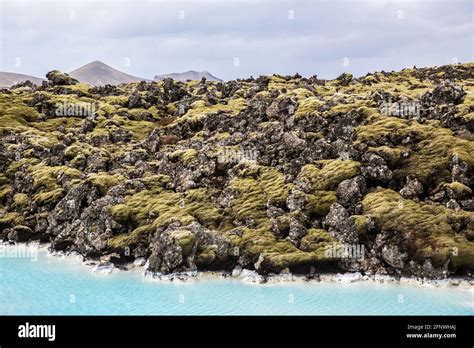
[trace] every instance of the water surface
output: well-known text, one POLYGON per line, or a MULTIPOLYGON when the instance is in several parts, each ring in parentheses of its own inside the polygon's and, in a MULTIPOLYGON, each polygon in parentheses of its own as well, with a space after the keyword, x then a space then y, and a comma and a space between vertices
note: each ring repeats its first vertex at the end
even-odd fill
POLYGON ((200 278, 185 282, 168 282, 144 278, 140 270, 102 274, 92 273, 91 268, 71 258, 49 256, 46 251, 40 250, 35 258, 17 257, 0 257, 0 314, 15 315, 115 315, 123 314, 138 315, 260 315, 264 314, 285 315, 345 315, 349 314, 372 315, 474 315, 474 289, 392 284, 376 284, 372 282, 361 282, 345 284, 331 282, 307 283, 251 284, 238 279, 200 278))

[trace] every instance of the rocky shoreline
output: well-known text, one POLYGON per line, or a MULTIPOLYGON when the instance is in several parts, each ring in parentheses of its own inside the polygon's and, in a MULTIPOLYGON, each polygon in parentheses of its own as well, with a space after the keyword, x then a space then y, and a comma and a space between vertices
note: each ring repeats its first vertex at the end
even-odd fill
POLYGON ((358 78, 346 73, 331 81, 312 77, 272 75, 226 82, 166 80, 94 87, 84 84, 58 71, 50 72, 41 87, 28 82, 0 91, 0 240, 14 243, 33 242, 49 243, 54 251, 80 254, 83 258, 119 268, 143 262, 150 273, 166 275, 217 272, 228 274, 255 272, 259 277, 349 273, 373 277, 436 279, 457 278, 474 279, 474 62, 438 67, 374 73, 358 78))
POLYGON ((105 274, 110 274, 114 272, 125 272, 133 270, 139 270, 143 277, 154 281, 171 282, 190 282, 201 279, 236 279, 251 284, 265 284, 298 283, 309 284, 328 283, 332 282, 343 284, 349 284, 363 282, 377 284, 389 284, 442 287, 454 287, 470 291, 474 291, 474 279, 467 277, 453 277, 442 279, 432 279, 408 277, 403 277, 397 278, 387 275, 364 275, 359 272, 295 275, 290 273, 262 275, 255 271, 242 269, 235 269, 231 272, 203 271, 185 272, 166 274, 162 274, 148 271, 145 259, 136 261, 120 267, 116 267, 111 263, 105 263, 95 260, 87 260, 77 253, 58 252, 50 249, 51 245, 47 244, 31 243, 11 244, 1 243, 0 246, 9 246, 15 248, 32 248, 36 251, 43 250, 47 252, 48 256, 62 258, 77 258, 77 261, 90 268, 92 273, 105 274))

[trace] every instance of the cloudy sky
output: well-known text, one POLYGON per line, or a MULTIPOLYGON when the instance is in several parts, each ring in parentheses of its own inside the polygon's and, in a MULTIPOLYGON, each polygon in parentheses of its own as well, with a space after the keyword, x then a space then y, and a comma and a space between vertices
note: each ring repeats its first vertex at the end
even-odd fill
POLYGON ((146 78, 159 74, 189 70, 206 70, 223 79, 230 79, 267 74, 293 74, 297 72, 305 76, 316 74, 323 78, 333 78, 345 70, 359 76, 371 71, 398 70, 406 67, 440 65, 456 62, 474 61, 474 0, 232 0, 117 0, 52 1, 44 0, 0 0, 0 21, 1 35, 0 70, 40 76, 53 69, 70 71, 93 60, 99 60, 127 73, 146 78))

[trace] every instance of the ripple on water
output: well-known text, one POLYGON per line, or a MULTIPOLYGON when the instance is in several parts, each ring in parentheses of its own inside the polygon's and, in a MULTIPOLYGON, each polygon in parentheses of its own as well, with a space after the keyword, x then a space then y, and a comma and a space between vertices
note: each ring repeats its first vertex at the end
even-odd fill
POLYGON ((110 274, 91 273, 91 268, 80 263, 77 258, 48 257, 46 251, 40 251, 36 263, 27 259, 0 258, 0 314, 87 314, 186 315, 251 315, 266 314, 337 315, 354 314, 377 315, 419 315, 424 314, 443 315, 447 314, 474 315, 474 292, 470 289, 462 289, 451 287, 430 287, 407 284, 379 284, 360 282, 344 284, 323 282, 311 283, 251 284, 235 279, 200 278, 190 282, 166 282, 144 278, 139 270, 125 272, 115 271, 110 274))

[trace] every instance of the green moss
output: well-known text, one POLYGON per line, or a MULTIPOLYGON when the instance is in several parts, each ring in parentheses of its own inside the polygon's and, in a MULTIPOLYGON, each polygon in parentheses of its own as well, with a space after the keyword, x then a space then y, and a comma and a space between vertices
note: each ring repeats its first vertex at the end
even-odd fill
POLYGON ((277 100, 280 100, 284 98, 290 98, 295 99, 299 101, 307 100, 309 98, 314 97, 314 94, 309 90, 305 88, 293 88, 295 89, 290 89, 285 93, 282 94, 277 97, 277 100))
POLYGON ((38 193, 33 196, 33 201, 39 205, 51 204, 55 204, 59 202, 64 196, 65 192, 62 188, 58 188, 51 191, 43 192, 38 193))
POLYGON ((359 235, 366 235, 369 231, 369 224, 370 218, 369 216, 361 215, 353 215, 349 218, 354 221, 354 225, 356 230, 359 235))
POLYGON ((252 228, 246 227, 242 229, 243 234, 241 239, 239 242, 239 247, 243 248, 248 254, 257 256, 261 254, 269 255, 281 253, 282 252, 286 254, 300 251, 295 246, 286 240, 278 239, 271 231, 270 225, 268 220, 260 220, 260 224, 257 226, 252 228))
POLYGON ((199 252, 194 260, 197 266, 205 267, 212 263, 215 260, 216 256, 216 252, 215 248, 217 247, 210 245, 212 246, 208 246, 204 249, 199 252))
POLYGON ((10 213, 7 213, 1 217, 0 218, 0 230, 2 229, 11 227, 22 224, 23 218, 21 214, 13 212, 8 212, 10 213))
POLYGON ((311 215, 314 214, 321 216, 325 216, 329 213, 330 207, 337 199, 336 195, 334 191, 315 191, 307 195, 307 203, 305 208, 305 212, 311 215))
POLYGON ((241 166, 237 177, 232 180, 230 187, 234 194, 235 198, 232 202, 231 212, 234 217, 241 220, 257 220, 266 217, 266 207, 267 203, 279 206, 284 205, 288 196, 291 185, 285 184, 283 174, 272 168, 264 167, 249 163, 244 163, 241 166))
POLYGON ((295 266, 314 265, 317 271, 319 266, 334 261, 331 257, 326 256, 326 249, 333 241, 326 231, 310 229, 307 235, 302 238, 302 248, 309 251, 304 251, 297 248, 292 244, 286 240, 281 240, 277 239, 270 233, 266 233, 265 230, 268 226, 264 224, 259 229, 245 229, 242 240, 243 246, 247 251, 255 255, 262 255, 264 259, 265 268, 272 272, 277 273, 286 268, 295 266))
POLYGON ((394 137, 402 138, 410 137, 413 139, 423 139, 430 135, 436 128, 428 125, 422 125, 415 121, 392 117, 382 117, 370 124, 360 126, 356 128, 357 141, 362 142, 371 142, 375 144, 382 142, 384 143, 386 139, 390 139, 394 137))
POLYGON ((408 152, 405 148, 401 147, 394 147, 394 148, 387 146, 379 146, 377 147, 369 147, 368 152, 374 153, 380 156, 391 166, 396 166, 400 164, 403 160, 403 154, 404 152, 408 152))
POLYGON ((216 205, 211 198, 219 194, 219 190, 213 190, 201 188, 199 189, 189 190, 184 197, 184 202, 180 202, 180 209, 184 209, 187 213, 197 219, 200 223, 206 227, 213 229, 218 227, 223 218, 223 212, 216 205))
POLYGON ((21 133, 23 134, 25 140, 24 141, 32 145, 37 145, 48 148, 52 148, 53 146, 58 144, 59 140, 60 133, 57 131, 51 131, 50 133, 34 130, 36 129, 30 129, 21 133))
POLYGON ((30 173, 34 180, 33 185, 36 191, 32 198, 34 202, 40 205, 49 204, 55 204, 64 197, 65 193, 64 189, 60 184, 60 180, 68 180, 71 182, 76 179, 76 180, 82 178, 83 176, 82 172, 65 166, 59 166, 49 167, 42 164, 38 164, 29 168, 30 173))
POLYGON ((352 160, 323 160, 315 162, 314 164, 309 164, 304 166, 298 176, 298 180, 309 182, 312 190, 331 190, 335 188, 337 184, 344 180, 349 179, 360 174, 360 163, 352 160))
POLYGON ((105 96, 100 99, 102 99, 104 103, 101 103, 100 106, 101 107, 104 105, 110 104, 112 106, 118 106, 123 107, 127 105, 128 101, 129 98, 126 96, 105 96))
POLYGON ((455 136, 448 130, 438 129, 434 134, 419 143, 419 151, 415 152, 405 163, 405 165, 401 172, 403 176, 410 174, 416 175, 421 180, 425 182, 429 180, 433 180, 437 183, 449 180, 451 175, 448 164, 456 155, 459 161, 466 161, 469 167, 473 169, 474 163, 474 142, 461 139, 455 136))
POLYGON ((448 254, 454 267, 464 267, 473 271, 474 267, 474 243, 471 241, 467 241, 464 237, 460 236, 453 237, 453 240, 455 249, 451 249, 452 242, 450 240, 445 244, 445 248, 448 250, 448 254))
POLYGON ((148 189, 152 191, 156 189, 158 193, 163 188, 170 182, 171 182, 171 178, 169 176, 161 174, 156 175, 152 174, 154 175, 145 176, 142 180, 142 182, 146 185, 148 189))
POLYGON ((108 240, 108 245, 113 248, 117 248, 122 249, 135 245, 139 242, 145 238, 155 230, 151 224, 147 224, 139 227, 135 229, 129 234, 126 233, 115 236, 108 240))
POLYGON ((85 94, 89 94, 89 92, 92 87, 91 85, 84 83, 79 83, 77 84, 68 86, 68 89, 74 91, 79 91, 85 94))
POLYGON ((125 180, 122 174, 109 175, 111 174, 100 172, 102 173, 92 173, 88 175, 88 180, 96 187, 97 187, 101 195, 105 195, 109 189, 119 184, 125 180))
POLYGON ((167 103, 166 109, 168 110, 166 110, 169 115, 174 115, 176 113, 177 109, 176 105, 173 103, 169 103, 168 105, 167 103))
POLYGON ((221 141, 229 138, 230 136, 231 135, 227 132, 223 132, 221 133, 217 133, 213 138, 217 141, 221 141))
POLYGON ((9 183, 10 181, 5 175, 1 174, 0 175, 0 186, 4 185, 9 183))
MULTIPOLYGON (((139 230, 140 233, 146 232, 168 224, 174 221, 180 221, 183 226, 189 225, 192 221, 198 221, 204 226, 208 228, 214 229, 218 227, 222 218, 222 213, 210 199, 216 192, 204 189, 189 190, 186 194, 169 191, 159 187, 155 187, 152 191, 145 190, 126 197, 124 203, 113 206, 109 210, 113 218, 118 222, 125 225, 131 224, 138 227, 149 225, 151 226, 143 231, 139 230)), ((138 232, 132 232, 128 238, 123 237, 115 244, 126 243, 131 243, 137 240, 140 235, 137 236, 138 232)))
POLYGON ((332 245, 337 242, 326 230, 318 229, 309 229, 306 235, 301 239, 300 244, 300 249, 304 251, 312 252, 317 251, 327 247, 328 245, 332 245))
POLYGON ((467 196, 472 194, 472 189, 467 186, 459 182, 453 182, 451 183, 445 184, 445 188, 446 187, 453 191, 457 197, 467 196))
POLYGON ((453 135, 452 131, 448 129, 439 127, 438 123, 434 122, 422 125, 415 121, 402 119, 391 117, 385 117, 374 123, 358 127, 356 131, 357 135, 357 141, 362 142, 366 142, 370 145, 386 143, 387 139, 403 139, 409 137, 415 141, 414 150, 408 158, 401 162, 401 168, 396 172, 397 178, 402 178, 410 174, 415 176, 424 183, 431 181, 436 185, 442 182, 449 181, 450 175, 448 164, 456 155, 459 161, 466 161, 471 169, 474 165, 474 142, 462 139, 453 135))
POLYGON ((324 135, 320 132, 306 132, 304 133, 305 139, 306 139, 310 141, 315 141, 324 138, 324 135))
POLYGON ((186 256, 190 255, 193 249, 195 241, 195 236, 191 231, 185 230, 177 230, 172 233, 173 237, 180 246, 182 249, 183 255, 186 256))
MULTIPOLYGON (((262 167, 255 164, 246 163, 240 166, 237 171, 237 176, 231 181, 231 188, 235 197, 231 204, 231 215, 237 219, 253 222, 254 227, 246 227, 242 229, 243 234, 240 240, 231 239, 234 243, 251 255, 263 255, 268 269, 278 272, 287 267, 304 264, 316 264, 321 261, 327 261, 321 244, 320 248, 313 246, 312 252, 304 252, 298 249, 287 240, 276 237, 271 231, 269 220, 266 215, 266 203, 282 207, 285 203, 292 185, 284 183, 283 175, 273 168, 262 167)), ((329 196, 335 197, 333 193, 321 193, 318 199, 314 199, 313 210, 320 212, 325 209, 322 202, 329 196)))
POLYGON ((419 260, 430 259, 435 267, 441 267, 450 259, 458 267, 466 267, 474 270, 474 243, 470 242, 463 236, 456 234, 449 222, 462 216, 469 221, 474 219, 474 213, 461 211, 457 213, 441 205, 420 204, 408 199, 403 199, 397 192, 386 189, 381 189, 369 194, 363 199, 364 212, 375 218, 378 225, 384 231, 396 231, 402 235, 411 254, 411 257, 419 260), (457 256, 452 250, 459 251, 457 256))
POLYGON ((34 180, 34 188, 37 190, 41 190, 45 191, 58 188, 58 180, 62 178, 74 179, 78 179, 83 177, 83 173, 76 169, 70 168, 66 166, 56 166, 50 167, 42 164, 38 164, 30 168, 30 173, 34 180))
POLYGON ((147 109, 143 108, 126 109, 128 108, 126 108, 120 109, 119 112, 124 112, 127 116, 129 120, 138 121, 144 121, 145 117, 147 118, 151 116, 154 119, 158 120, 162 116, 163 116, 161 112, 159 111, 158 110, 156 106, 153 106, 147 109))
POLYGON ((196 158, 198 153, 195 149, 184 149, 182 150, 178 150, 174 151, 170 156, 172 160, 173 159, 179 158, 182 162, 186 163, 190 162, 196 158))
POLYGON ((131 218, 132 212, 132 210, 128 205, 124 204, 120 204, 113 206, 110 210, 110 212, 113 218, 118 222, 122 224, 127 224, 131 218))
POLYGON ((2 105, 4 107, 0 109, 0 131, 3 129, 12 129, 18 127, 27 126, 28 122, 32 122, 36 121, 39 116, 39 114, 34 108, 23 105, 21 102, 11 100, 10 104, 2 105))
POLYGON ((156 124, 152 122, 146 121, 124 121, 123 124, 123 128, 128 130, 132 132, 132 139, 136 141, 142 141, 146 139, 156 126, 156 124))
POLYGON ((23 193, 18 193, 13 196, 13 200, 15 207, 22 209, 24 209, 28 204, 28 195, 23 193))
POLYGON ((474 91, 469 93, 465 96, 463 104, 462 104, 458 107, 459 113, 459 115, 464 116, 470 114, 472 114, 474 111, 474 91))
POLYGON ((323 105, 324 105, 324 102, 320 100, 316 97, 310 97, 305 99, 300 102, 297 109, 295 113, 295 117, 296 119, 301 118, 305 116, 309 116, 317 112, 319 108, 323 105))
POLYGON ((72 145, 67 148, 66 149, 64 155, 65 153, 66 158, 71 159, 72 159, 79 155, 80 154, 88 155, 90 152, 84 150, 84 146, 76 145, 72 145))
MULTIPOLYGON (((80 126, 83 122, 83 118, 78 117, 74 117, 68 116, 70 117, 60 117, 49 119, 39 122, 32 122, 28 125, 39 131, 44 133, 39 133, 45 136, 51 137, 53 132, 57 132, 53 135, 58 135, 61 134, 57 131, 60 126, 62 126, 68 131, 74 131, 75 128, 80 126)), ((54 136, 55 139, 58 136, 54 136)))
POLYGON ((231 116, 235 116, 247 106, 247 101, 242 98, 237 98, 229 100, 228 104, 218 104, 210 106, 206 106, 204 101, 200 100, 193 103, 187 113, 178 119, 178 122, 188 122, 191 124, 198 122, 209 115, 219 112, 223 112, 227 113, 231 116))
POLYGON ((363 200, 364 212, 375 216, 381 224, 381 227, 387 229, 405 229, 414 231, 427 231, 431 234, 450 234, 452 231, 446 219, 445 209, 441 206, 423 205, 407 199, 403 199, 397 192, 387 189, 381 189, 369 194, 363 200))
POLYGON ((2 185, 4 186, 0 186, 0 201, 4 200, 6 197, 12 193, 12 190, 10 186, 8 185, 2 185))
POLYGON ((8 178, 13 179, 14 176, 16 172, 20 171, 22 167, 29 167, 33 165, 37 164, 41 161, 35 158, 23 158, 18 161, 11 162, 10 164, 5 172, 5 176, 8 178))

